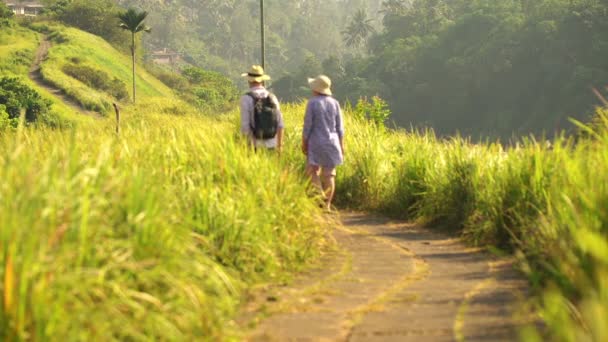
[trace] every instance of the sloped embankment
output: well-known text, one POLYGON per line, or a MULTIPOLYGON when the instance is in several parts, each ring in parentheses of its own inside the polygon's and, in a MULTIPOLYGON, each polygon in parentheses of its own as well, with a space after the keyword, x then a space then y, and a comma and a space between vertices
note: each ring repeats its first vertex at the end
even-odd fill
POLYGON ((79 103, 74 99, 64 94, 62 90, 54 86, 54 84, 47 81, 42 77, 41 70, 41 65, 43 61, 48 55, 48 51, 51 47, 51 43, 47 36, 44 36, 36 52, 34 60, 29 72, 29 78, 40 87, 46 90, 56 98, 67 105, 76 112, 91 116, 98 117, 99 113, 87 110, 79 103))

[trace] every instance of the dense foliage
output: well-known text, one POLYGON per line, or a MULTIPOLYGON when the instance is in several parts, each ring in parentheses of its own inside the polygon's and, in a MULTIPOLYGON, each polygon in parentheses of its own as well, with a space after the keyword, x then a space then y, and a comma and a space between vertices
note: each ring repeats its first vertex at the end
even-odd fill
POLYGON ((34 122, 49 112, 50 101, 43 99, 36 91, 32 89, 17 78, 13 77, 0 77, 0 104, 8 115, 8 119, 18 119, 23 111, 27 122, 34 122))
POLYGON ((88 86, 94 89, 106 92, 118 100, 125 100, 129 95, 125 83, 117 78, 112 78, 105 72, 89 66, 81 64, 79 58, 74 58, 70 64, 65 64, 62 68, 63 72, 72 77, 82 82, 88 86))
MULTIPOLYGON (((608 5, 605 0, 510 0, 502 1, 480 0, 415 0, 357 1, 353 0, 305 1, 267 0, 267 68, 273 77, 272 88, 285 102, 307 97, 306 78, 324 72, 334 80, 336 96, 341 100, 356 103, 359 98, 378 95, 387 100, 394 114, 392 119, 402 127, 431 126, 441 135, 457 133, 508 138, 514 135, 540 134, 572 129, 569 118, 588 119, 596 103, 589 87, 608 84, 608 67, 604 57, 608 52, 608 5)), ((251 64, 259 62, 259 1, 181 0, 163 3, 147 0, 119 0, 120 5, 136 5, 151 11, 150 23, 158 29, 146 43, 151 47, 167 47, 182 53, 187 62, 222 72, 234 79, 251 64)))
MULTIPOLYGON (((162 2, 153 0, 116 0, 124 7, 137 6, 150 12, 149 24, 155 29, 146 41, 147 45, 152 48, 168 48, 183 53, 185 60, 197 66, 221 72, 235 79, 251 65, 260 63, 260 14, 259 1, 209 0, 179 0, 162 2)), ((268 71, 277 78, 290 71, 295 70, 309 57, 324 59, 330 56, 342 57, 362 50, 362 46, 349 47, 344 42, 343 32, 359 10, 366 10, 364 20, 372 20, 368 25, 380 26, 379 1, 365 0, 265 0, 266 35, 266 56, 268 71)), ((312 73, 305 76, 316 76, 312 73)))
POLYGON ((15 118, 11 118, 7 112, 6 110, 6 106, 0 104, 0 132, 1 132, 9 128, 14 128, 18 126, 19 119, 15 118))
POLYGON ((608 82, 608 65, 604 57, 608 52, 608 2, 603 0, 473 1, 416 0, 410 6, 388 12, 384 19, 385 31, 373 39, 370 48, 374 52, 362 74, 364 78, 382 81, 386 86, 383 95, 389 100, 396 115, 395 119, 402 125, 427 123, 441 133, 453 133, 458 130, 466 134, 486 134, 507 136, 514 132, 522 134, 545 131, 549 133, 567 128, 567 118, 571 116, 588 119, 595 103, 590 87, 603 85, 608 82))
MULTIPOLYGON (((329 63, 317 63, 322 71, 334 76, 338 95, 343 101, 365 92, 369 95, 378 94, 387 99, 394 113, 393 119, 402 126, 431 126, 440 134, 453 134, 458 131, 466 135, 509 137, 513 134, 520 135, 545 132, 549 134, 572 127, 568 122, 569 117, 588 119, 596 102, 589 86, 602 86, 608 82, 608 66, 604 57, 608 52, 608 2, 600 0, 556 1, 552 0, 532 1, 469 1, 417 0, 408 5, 403 1, 384 1, 384 30, 372 38, 369 44, 370 56, 329 63)), ((282 87, 291 98, 298 94, 292 88, 282 87)))
POLYGON ((231 80, 222 74, 191 66, 185 66, 179 73, 156 66, 152 65, 147 65, 147 69, 156 77, 170 88, 174 89, 182 99, 194 105, 201 110, 208 112, 214 112, 218 113, 232 109, 239 95, 239 91, 231 80))
POLYGON ((124 52, 128 51, 131 44, 129 35, 120 28, 119 24, 118 15, 122 10, 116 5, 116 1, 110 0, 48 0, 49 6, 46 11, 47 16, 56 19, 65 24, 102 37, 124 52))
POLYGON ((11 26, 13 22, 12 21, 14 15, 12 11, 7 7, 5 3, 1 2, 0 3, 0 28, 3 27, 11 26))

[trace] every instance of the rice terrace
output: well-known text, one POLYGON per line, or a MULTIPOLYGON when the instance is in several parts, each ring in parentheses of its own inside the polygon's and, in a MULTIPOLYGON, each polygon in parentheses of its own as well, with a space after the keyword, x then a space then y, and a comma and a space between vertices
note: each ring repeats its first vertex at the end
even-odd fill
POLYGON ((0 341, 608 341, 608 0, 171 0, 0 0, 0 341))

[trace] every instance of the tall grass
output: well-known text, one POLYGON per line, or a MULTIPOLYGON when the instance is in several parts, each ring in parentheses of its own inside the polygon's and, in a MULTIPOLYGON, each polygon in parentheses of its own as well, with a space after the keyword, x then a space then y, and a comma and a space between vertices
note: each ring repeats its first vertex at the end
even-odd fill
MULTIPOLYGON (((304 108, 302 104, 283 105, 287 124, 285 150, 279 161, 273 156, 251 154, 238 138, 237 113, 213 119, 186 115, 190 109, 178 101, 150 96, 136 109, 129 109, 120 138, 115 136, 109 120, 64 131, 21 129, 17 132, 0 133, 0 145, 5 152, 0 158, 0 331, 4 340, 46 339, 141 340, 229 339, 235 336, 231 324, 241 293, 256 281, 274 281, 314 259, 326 242, 314 202, 306 196, 307 184, 302 177, 305 160, 299 149, 304 108), (162 116, 162 112, 179 113, 183 116, 162 116)), ((499 144, 474 144, 463 138, 438 140, 432 131, 409 132, 383 130, 346 111, 346 162, 338 171, 337 201, 341 206, 380 212, 458 231, 472 244, 498 246, 522 256, 522 267, 540 295, 539 305, 551 339, 569 341, 607 339, 605 323, 608 317, 608 230, 608 112, 599 109, 596 123, 579 139, 559 137, 550 144, 529 140, 507 150, 499 144)), ((530 329, 524 337, 539 340, 541 335, 530 329)))
MULTIPOLYGON (((569 138, 559 137, 551 143, 524 139, 517 147, 505 148, 496 143, 474 144, 463 138, 457 137, 447 140, 438 140, 432 132, 385 131, 358 119, 350 112, 346 113, 347 148, 346 163, 338 170, 337 189, 338 202, 347 207, 376 211, 429 224, 461 233, 470 243, 481 246, 495 246, 522 256, 522 267, 542 299, 539 306, 551 339, 569 341, 592 340, 608 340, 608 256, 608 130, 608 111, 599 109, 594 125, 587 128, 584 137, 569 138)), ((539 340, 541 335, 528 331, 526 338, 539 340)))
POLYGON ((314 260, 325 242, 318 210, 306 195, 306 184, 299 175, 281 167, 277 159, 253 154, 237 139, 233 139, 231 119, 161 116, 150 113, 156 104, 127 111, 120 137, 115 137, 110 121, 101 121, 72 130, 24 129, 0 134, 0 264, 0 339, 6 341, 43 340, 226 340, 235 336, 236 330, 231 322, 243 291, 256 282, 276 280, 314 260))

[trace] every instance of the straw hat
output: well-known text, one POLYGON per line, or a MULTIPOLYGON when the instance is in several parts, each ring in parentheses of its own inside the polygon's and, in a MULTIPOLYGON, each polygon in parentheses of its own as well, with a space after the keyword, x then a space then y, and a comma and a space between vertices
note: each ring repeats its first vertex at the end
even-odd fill
POLYGON ((261 82, 272 79, 271 78, 271 77, 265 74, 263 67, 258 65, 253 65, 247 73, 244 73, 240 76, 245 77, 247 77, 248 81, 251 82, 261 83, 261 82))
POLYGON ((320 75, 313 79, 309 77, 308 81, 309 85, 312 90, 318 93, 329 96, 332 95, 331 89, 331 81, 327 76, 323 75, 320 75))

